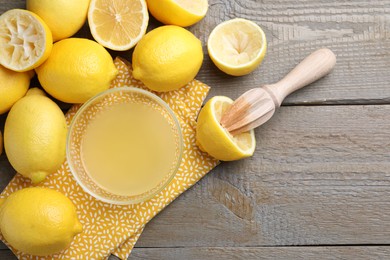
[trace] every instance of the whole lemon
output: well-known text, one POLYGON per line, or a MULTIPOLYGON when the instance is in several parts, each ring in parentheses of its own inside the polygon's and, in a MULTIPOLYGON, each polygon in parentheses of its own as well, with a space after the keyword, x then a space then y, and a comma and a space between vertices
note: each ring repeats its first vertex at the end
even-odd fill
POLYGON ((185 29, 178 26, 171 25, 157 28, 146 34, 136 46, 133 55, 133 76, 137 79, 141 80, 146 86, 152 90, 160 92, 164 92, 178 89, 184 86, 195 78, 203 62, 203 54, 201 42, 190 32, 185 29))
POLYGON ((73 239, 75 235, 82 232, 82 226, 77 217, 75 206, 66 196, 59 192, 51 189, 39 187, 32 187, 23 189, 15 192, 1 202, 0 211, 0 230, 6 241, 14 248, 24 253, 40 256, 44 256, 56 253, 68 247, 73 239))
POLYGON ((31 78, 34 74, 34 71, 24 72, 16 72, 9 70, 4 67, 0 65, 0 114, 8 112, 13 105, 17 101, 25 95, 28 90, 31 78))
POLYGON ((73 38, 69 38, 58 42, 53 45, 52 53, 45 63, 36 69, 37 74, 40 82, 45 91, 57 99, 69 103, 83 103, 92 97, 101 92, 108 89, 112 80, 114 79, 118 72, 109 53, 102 46, 95 42, 87 39, 73 38))
POLYGON ((26 3, 27 9, 33 12, 42 18, 51 30, 53 36, 53 40, 56 41, 67 38, 75 34, 84 24, 86 22, 88 9, 90 0, 27 0, 26 3))
POLYGON ((9 113, 5 123, 4 136, 4 147, 9 160, 14 169, 24 176, 30 178, 34 184, 43 180, 47 175, 52 173, 59 169, 65 158, 65 151, 67 127, 64 115, 59 106, 46 96, 38 95, 30 95, 22 98, 13 106, 9 113))

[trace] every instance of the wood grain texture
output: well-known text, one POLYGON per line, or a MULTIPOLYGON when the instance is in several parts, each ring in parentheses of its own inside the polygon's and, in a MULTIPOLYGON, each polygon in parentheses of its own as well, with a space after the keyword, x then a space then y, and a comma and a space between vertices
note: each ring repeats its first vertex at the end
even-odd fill
POLYGON ((273 119, 262 127, 256 134, 258 146, 254 157, 241 161, 223 164, 218 167, 192 189, 185 193, 151 222, 145 230, 137 246, 144 247, 218 247, 280 245, 388 244, 390 237, 390 176, 388 172, 390 164, 389 144, 390 120, 390 106, 322 106, 282 107, 273 119))
POLYGON ((306 56, 318 48, 327 47, 336 53, 338 61, 335 71, 324 79, 292 95, 286 99, 285 104, 340 104, 363 103, 390 103, 390 74, 387 73, 390 62, 390 0, 373 0, 369 1, 355 0, 238 0, 231 1, 210 0, 210 7, 209 12, 204 21, 192 27, 191 30, 205 42, 212 29, 222 21, 237 17, 245 18, 254 21, 264 29, 268 40, 268 51, 262 66, 253 73, 243 77, 236 78, 228 76, 217 70, 207 56, 198 78, 213 87, 210 96, 217 95, 225 95, 236 98, 246 90, 266 84, 271 84, 276 82, 306 56))
POLYGON ((152 221, 145 230, 137 245, 143 247, 186 247, 195 246, 204 247, 284 245, 387 244, 390 240, 390 153, 390 106, 324 106, 282 107, 271 120, 256 132, 257 146, 254 156, 245 160, 221 164, 192 189, 184 194, 152 221))
MULTIPOLYGON (((285 100, 284 105, 308 104, 390 104, 390 75, 388 71, 390 63, 390 0, 267 0, 209 0, 209 11, 204 20, 189 28, 192 32, 202 40, 205 54, 205 60, 202 68, 197 77, 200 80, 213 87, 210 96, 217 95, 224 95, 236 98, 247 90, 266 84, 271 84, 278 81, 300 61, 314 50, 324 47, 328 47, 336 53, 338 60, 335 71, 331 75, 292 95, 285 100), (265 31, 268 41, 268 50, 267 55, 261 67, 254 72, 244 77, 233 77, 220 72, 211 61, 207 54, 206 42, 210 33, 215 26, 221 22, 236 17, 249 19, 260 25, 265 31)), ((0 0, 0 13, 15 7, 21 8, 25 7, 25 1, 16 1, 0 0)), ((76 36, 91 38, 89 30, 85 25, 76 36)), ((131 60, 132 50, 125 52, 110 52, 114 55, 120 55, 131 60)), ((161 25, 152 18, 149 29, 161 25)))
MULTIPOLYGON (((15 171, 10 164, 5 154, 4 148, 0 157, 0 190, 3 190, 15 174, 15 171)), ((0 115, 0 129, 1 133, 4 133, 3 128, 4 130, 4 125, 6 117, 5 115, 0 115)))
POLYGON ((17 8, 24 9, 26 8, 26 1, 24 0, 11 0, 13 1, 7 0, 1 0, 0 3, 0 13, 3 13, 8 10, 17 8))
POLYGON ((278 82, 270 85, 265 85, 260 88, 255 88, 246 92, 236 99, 232 105, 224 112, 220 121, 221 125, 233 135, 237 135, 259 127, 270 119, 276 108, 279 108, 286 97, 292 93, 320 79, 327 75, 333 70, 336 63, 336 59, 335 54, 329 49, 323 48, 315 51, 306 57, 294 68, 278 82))
POLYGON ((0 259, 3 260, 15 260, 17 259, 15 255, 9 250, 0 250, 0 259))
POLYGON ((252 248, 233 247, 227 248, 177 248, 173 250, 168 248, 157 248, 153 249, 147 248, 136 248, 131 256, 128 260, 180 260, 185 259, 200 260, 237 260, 241 259, 252 260, 294 260, 311 259, 332 260, 336 259, 373 260, 380 260, 387 259, 390 254, 390 247, 377 246, 369 247, 346 247, 282 247, 272 248, 268 247, 252 248))
MULTIPOLYGON (((294 260, 311 259, 332 260, 336 259, 343 260, 347 260, 351 259, 356 260, 380 260, 387 259, 390 254, 390 246, 341 246, 339 247, 233 247, 215 248, 211 247, 173 248, 134 248, 132 255, 127 259, 132 260, 181 260, 185 259, 198 260, 237 260, 241 259, 252 260, 294 260)), ((10 250, 0 250, 0 260, 15 260, 17 259, 10 250)), ((111 256, 109 260, 117 260, 117 257, 111 256)))
MULTIPOLYGON (((209 0, 210 6, 209 12, 205 19, 189 29, 202 40, 206 59, 197 78, 213 87, 209 96, 224 95, 235 98, 251 88, 276 82, 308 54, 321 47, 328 47, 336 53, 338 62, 332 74, 287 98, 284 106, 278 111, 273 119, 257 131, 257 149, 254 157, 239 162, 223 163, 156 217, 145 230, 130 259, 358 259, 386 259, 390 257, 389 246, 363 246, 365 244, 388 244, 390 240, 390 138, 390 106, 384 104, 390 104, 390 0, 209 0), (253 20, 264 29, 268 40, 268 52, 262 66, 253 73, 243 77, 233 77, 225 75, 214 66, 207 54, 206 44, 209 33, 218 23, 235 17, 240 17, 253 20), (312 104, 324 106, 299 106, 312 104), (334 247, 327 247, 323 245, 339 245, 334 247), (362 246, 342 246, 350 244, 362 246), (320 245, 307 247, 303 245, 320 245)), ((4 154, 0 157, 0 188, 4 188, 15 173, 4 154)), ((0 0, 0 13, 12 8, 25 8, 25 0, 0 0)), ((16 259, 9 250, 0 250, 0 259, 16 259)), ((89 30, 85 25, 75 36, 91 38, 89 30)), ((131 60, 132 51, 124 52, 111 52, 113 56, 120 55, 131 60)), ((149 29, 160 25, 152 17, 149 29)), ((0 131, 5 118, 4 114, 0 119, 0 131)), ((7 248, 0 242, 0 249, 7 248)), ((61 104, 65 110, 69 105, 61 104)))

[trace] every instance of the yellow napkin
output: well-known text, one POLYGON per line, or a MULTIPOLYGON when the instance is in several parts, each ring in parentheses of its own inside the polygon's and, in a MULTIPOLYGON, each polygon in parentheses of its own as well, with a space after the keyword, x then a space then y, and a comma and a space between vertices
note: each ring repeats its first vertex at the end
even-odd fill
MULTIPOLYGON (((82 190, 73 178, 66 161, 56 173, 50 175, 40 186, 48 187, 60 191, 70 198, 76 206, 79 219, 83 226, 83 232, 75 237, 70 247, 58 254, 47 257, 40 257, 32 256, 13 250, 19 259, 104 259, 113 254, 123 259, 127 258, 147 223, 164 208, 182 193, 193 185, 218 164, 218 161, 199 150, 195 143, 195 137, 196 117, 208 92, 209 87, 195 79, 180 90, 158 94, 171 108, 176 114, 180 122, 184 140, 184 147, 183 158, 178 172, 170 184, 160 193, 150 200, 143 203, 125 206, 111 205, 97 200, 82 190)), ((143 84, 132 77, 131 65, 125 60, 117 58, 115 64, 120 72, 113 82, 112 87, 130 86, 134 87, 145 88, 143 84)), ((32 185, 18 173, 1 194, 3 198, 17 190, 32 185)), ((68 125, 80 106, 78 105, 71 108, 66 117, 68 125)))

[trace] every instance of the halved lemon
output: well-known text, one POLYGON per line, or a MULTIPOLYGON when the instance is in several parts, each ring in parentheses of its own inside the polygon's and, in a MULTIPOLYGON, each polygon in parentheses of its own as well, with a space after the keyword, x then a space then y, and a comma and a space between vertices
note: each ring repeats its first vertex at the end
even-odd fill
POLYGON ((229 161, 237 160, 252 156, 255 150, 256 144, 254 130, 246 132, 233 136, 220 124, 221 117, 228 107, 230 107, 233 102, 230 98, 223 96, 215 96, 208 101, 202 109, 199 115, 198 119, 196 136, 198 145, 201 150, 206 152, 218 160, 229 161))
POLYGON ((48 58, 52 48, 53 42, 51 31, 41 18, 30 11, 18 9, 14 9, 6 12, 0 16, 0 64, 9 69, 14 71, 21 72, 32 70, 40 65, 48 58))
POLYGON ((174 25, 185 27, 190 26, 198 22, 203 19, 207 12, 208 8, 208 1, 206 0, 164 0, 165 1, 157 0, 147 0, 148 8, 151 13, 156 19, 165 24, 174 25))
POLYGON ((260 64, 264 58, 267 48, 266 36, 261 28, 253 22, 245 19, 237 18, 222 23, 215 27, 208 39, 208 52, 212 60, 217 67, 224 72, 230 75, 236 76, 240 76, 248 74, 256 69, 260 64))
POLYGON ((135 46, 145 33, 148 25, 149 17, 147 7, 145 0, 92 0, 88 12, 88 21, 91 32, 95 40, 103 46, 113 50, 122 51, 128 50, 135 46))

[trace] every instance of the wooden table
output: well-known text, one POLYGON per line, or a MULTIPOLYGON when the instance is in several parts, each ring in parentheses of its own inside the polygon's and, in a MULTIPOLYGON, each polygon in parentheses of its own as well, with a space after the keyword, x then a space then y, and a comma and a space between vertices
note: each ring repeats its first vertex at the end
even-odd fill
MULTIPOLYGON (((245 160, 222 164, 168 207, 148 225, 129 259, 359 259, 390 259, 390 29, 390 0, 209 0, 210 7, 207 18, 189 29, 204 43, 205 62, 197 78, 213 87, 209 96, 224 95, 235 98, 246 90, 267 83, 275 82, 305 56, 319 47, 330 47, 337 55, 338 61, 335 71, 327 77, 288 98, 272 120, 256 131, 257 145, 255 156, 245 160), (269 49, 265 60, 261 67, 251 74, 243 77, 230 77, 216 69, 207 55, 205 43, 212 29, 221 22, 235 17, 240 17, 253 20, 263 28, 268 38, 269 49)), ((3 154, 0 158, 0 188, 4 188, 15 173, 3 154)), ((26 6, 24 0, 0 0, 0 14, 7 9, 26 6)), ((12 253, 1 244, 0 259, 14 259, 12 253)), ((84 28, 78 35, 89 35, 88 28, 84 28)), ((130 59, 131 52, 119 54, 130 59)), ((152 18, 151 27, 160 25, 152 18)), ((6 116, 1 116, 1 126, 1 130, 6 116)))

